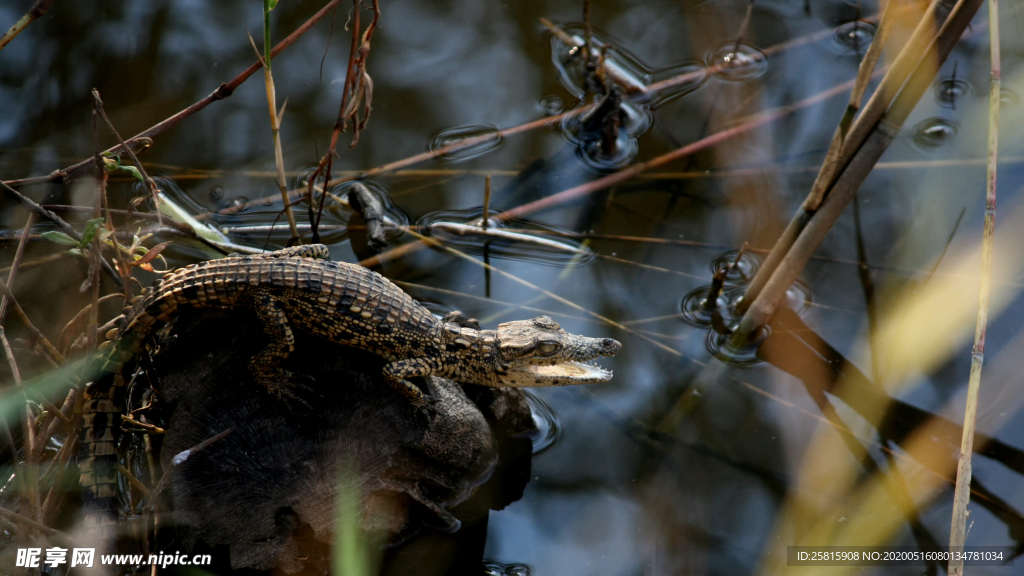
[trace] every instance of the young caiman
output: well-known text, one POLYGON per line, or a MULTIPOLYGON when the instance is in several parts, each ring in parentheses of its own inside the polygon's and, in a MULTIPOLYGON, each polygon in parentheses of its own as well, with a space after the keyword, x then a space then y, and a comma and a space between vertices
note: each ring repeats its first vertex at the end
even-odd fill
POLYGON ((295 399, 293 377, 278 366, 294 349, 294 330, 375 353, 385 359, 384 380, 421 408, 429 402, 410 378, 434 375, 460 382, 495 387, 549 386, 607 382, 613 374, 587 362, 593 358, 617 354, 622 345, 614 339, 584 337, 568 333, 548 316, 500 324, 496 330, 482 330, 457 312, 441 320, 381 275, 358 265, 330 261, 326 245, 306 245, 255 256, 234 256, 187 266, 166 275, 161 283, 144 290, 119 327, 107 335, 112 340, 98 379, 86 388, 83 415, 80 470, 87 526, 103 540, 112 541, 117 509, 116 448, 129 370, 155 331, 174 318, 181 308, 247 308, 262 321, 270 343, 249 362, 255 380, 278 398, 295 399))

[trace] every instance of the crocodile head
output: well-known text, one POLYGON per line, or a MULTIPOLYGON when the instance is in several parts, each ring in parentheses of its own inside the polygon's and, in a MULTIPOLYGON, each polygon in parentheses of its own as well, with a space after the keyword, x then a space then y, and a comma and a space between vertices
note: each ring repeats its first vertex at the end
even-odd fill
POLYGON ((614 356, 622 347, 618 341, 608 338, 591 338, 567 333, 549 316, 541 316, 530 320, 509 322, 498 325, 496 332, 497 357, 500 367, 497 373, 497 386, 519 387, 552 386, 608 382, 612 377, 612 373, 588 362, 599 356, 614 356))

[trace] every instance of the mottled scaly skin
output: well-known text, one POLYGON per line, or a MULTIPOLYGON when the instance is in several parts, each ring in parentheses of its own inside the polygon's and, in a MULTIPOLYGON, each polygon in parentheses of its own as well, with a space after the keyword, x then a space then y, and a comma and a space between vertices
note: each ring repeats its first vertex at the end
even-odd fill
POLYGON ((544 386, 608 381, 612 373, 577 363, 602 355, 613 355, 621 347, 615 340, 588 338, 567 333, 548 317, 502 324, 495 330, 477 330, 474 322, 457 315, 446 317, 457 322, 443 322, 384 277, 358 265, 328 261, 327 247, 311 244, 256 256, 235 256, 192 265, 168 274, 160 284, 148 290, 127 314, 102 365, 103 375, 86 389, 83 412, 81 478, 87 525, 106 542, 112 542, 116 518, 116 447, 128 370, 156 330, 175 318, 179 308, 247 308, 261 319, 271 343, 251 360, 250 367, 257 382, 278 398, 297 398, 290 385, 292 377, 277 367, 294 349, 294 330, 375 353, 387 360, 384 379, 418 406, 425 406, 427 400, 409 378, 431 375, 445 376, 461 382, 493 386, 544 386))

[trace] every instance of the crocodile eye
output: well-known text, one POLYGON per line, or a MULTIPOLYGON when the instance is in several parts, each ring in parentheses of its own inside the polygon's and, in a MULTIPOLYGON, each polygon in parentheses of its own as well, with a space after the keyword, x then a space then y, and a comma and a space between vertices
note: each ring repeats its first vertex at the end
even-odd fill
POLYGON ((537 345, 536 350, 537 354, 541 356, 550 356, 558 352, 562 347, 560 343, 555 341, 542 341, 537 345))

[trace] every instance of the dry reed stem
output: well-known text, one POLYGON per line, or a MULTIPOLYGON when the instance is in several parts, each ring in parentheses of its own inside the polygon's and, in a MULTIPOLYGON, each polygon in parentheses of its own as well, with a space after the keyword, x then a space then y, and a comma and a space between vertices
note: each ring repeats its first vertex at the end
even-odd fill
MULTIPOLYGON (((827 155, 804 203, 791 220, 748 286, 744 297, 739 306, 739 311, 745 311, 759 295, 820 206, 823 199, 878 121, 924 54, 924 50, 935 34, 933 23, 937 7, 946 0, 932 0, 911 36, 903 47, 858 117, 854 121, 849 114, 857 112, 848 107, 836 130, 827 155), (852 124, 847 129, 844 125, 852 120, 852 124)), ((870 48, 858 71, 858 80, 868 71, 869 57, 873 53, 870 48)), ((888 30, 894 17, 888 8, 895 2, 890 2, 885 9, 890 14, 888 19, 883 18, 879 25, 888 30)), ((856 87, 851 93, 850 103, 854 102, 858 91, 856 87)), ((867 82, 858 81, 855 86, 866 88, 867 82)), ((876 49, 875 58, 880 54, 880 49, 876 49)), ((873 48, 879 39, 871 43, 873 48)))
POLYGON ((44 14, 52 4, 53 0, 38 0, 29 10, 26 14, 22 17, 0 37, 0 51, 7 45, 30 24, 44 14))
POLYGON ((136 420, 126 415, 121 415, 121 420, 139 429, 140 430, 132 430, 138 432, 142 432, 160 435, 166 434, 166 430, 157 426, 136 420))
MULTIPOLYGON (((261 55, 251 35, 248 36, 258 59, 263 64, 265 81, 265 87, 274 147, 276 172, 276 183, 284 200, 287 196, 287 185, 285 181, 283 151, 280 136, 280 122, 286 103, 282 107, 279 114, 276 104, 276 89, 272 73, 272 59, 270 43, 270 2, 264 1, 264 54, 261 55)), ((293 242, 298 242, 299 237, 296 228, 296 221, 290 204, 285 202, 284 209, 291 233, 293 242)))
MULTIPOLYGON (((806 225, 792 231, 793 241, 773 271, 766 272, 767 278, 757 292, 754 280, 748 288, 748 307, 733 337, 733 346, 742 345, 755 330, 767 323, 785 297, 786 292, 795 280, 881 156, 895 138, 903 124, 928 86, 935 72, 947 58, 980 6, 983 0, 959 0, 933 41, 928 45, 919 65, 913 72, 904 87, 842 172, 818 209, 813 214, 801 211, 784 234, 785 239, 796 221, 806 225)), ((768 263, 769 258, 755 277, 755 282, 768 263)), ((863 117, 863 113, 851 130, 851 134, 863 117)))
POLYGON ((813 211, 818 207, 839 166, 845 150, 848 146, 847 135, 851 125, 859 110, 864 96, 868 88, 873 71, 878 61, 892 25, 895 10, 898 0, 890 0, 885 7, 876 33, 859 67, 855 85, 851 92, 847 108, 839 124, 836 129, 827 154, 811 192, 804 205, 805 210, 813 211))
POLYGON ((131 485, 137 488, 142 492, 144 497, 149 497, 151 494, 151 490, 128 470, 120 463, 115 463, 115 469, 129 481, 131 485))
MULTIPOLYGON (((373 84, 372 79, 366 71, 366 66, 371 46, 372 37, 381 15, 378 0, 374 0, 372 5, 373 15, 371 22, 361 34, 360 11, 362 4, 361 0, 353 0, 351 15, 352 35, 341 99, 328 150, 320 160, 315 170, 307 179, 306 192, 308 203, 309 220, 312 227, 312 242, 319 242, 319 227, 330 181, 334 158, 337 156, 336 148, 340 134, 346 131, 351 121, 353 132, 353 137, 349 147, 353 148, 357 145, 361 130, 366 126, 372 110, 373 84), (319 207, 315 205, 313 195, 316 180, 322 176, 324 183, 321 193, 319 207), (361 119, 359 116, 359 103, 363 103, 361 119)), ((289 193, 282 188, 282 202, 286 205, 290 204, 289 193)))
MULTIPOLYGON (((972 475, 972 456, 982 369, 984 361, 986 335, 991 289, 991 275, 996 207, 999 124, 1001 85, 1000 43, 997 0, 988 0, 991 66, 988 135, 988 159, 986 175, 986 207, 983 227, 979 303, 969 379, 960 452, 958 459, 956 483, 951 523, 950 548, 955 549, 965 546, 968 514, 967 506, 970 500, 970 487, 972 475)), ((963 572, 963 558, 953 557, 949 561, 948 572, 949 576, 961 576, 963 572)))

